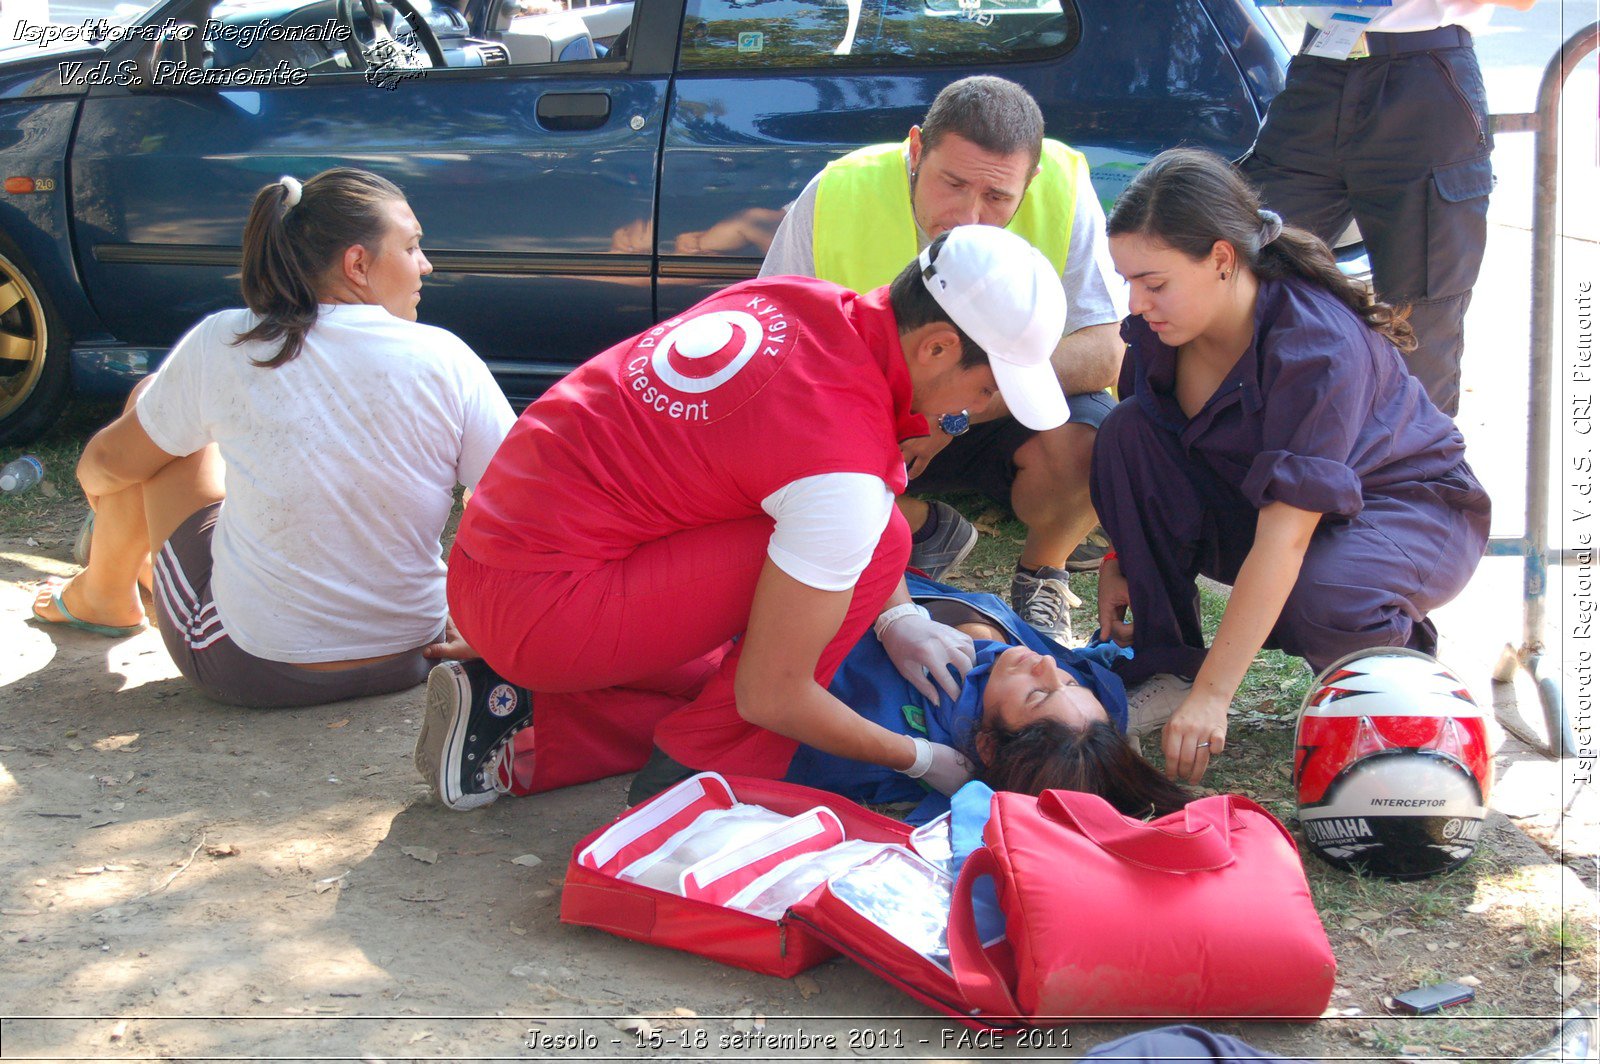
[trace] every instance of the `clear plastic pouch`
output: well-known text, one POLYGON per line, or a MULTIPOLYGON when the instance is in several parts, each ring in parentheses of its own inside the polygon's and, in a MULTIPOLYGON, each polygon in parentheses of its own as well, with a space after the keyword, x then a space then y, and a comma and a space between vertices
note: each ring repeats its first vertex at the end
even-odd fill
POLYGON ((829 880, 829 890, 833 896, 905 946, 948 974, 952 974, 947 937, 954 882, 948 875, 903 847, 887 847, 883 853, 829 880))
POLYGON ((886 849, 895 848, 893 844, 851 840, 819 853, 800 855, 777 867, 730 900, 727 905, 764 918, 777 919, 789 908, 802 900, 829 877, 862 863, 886 849))

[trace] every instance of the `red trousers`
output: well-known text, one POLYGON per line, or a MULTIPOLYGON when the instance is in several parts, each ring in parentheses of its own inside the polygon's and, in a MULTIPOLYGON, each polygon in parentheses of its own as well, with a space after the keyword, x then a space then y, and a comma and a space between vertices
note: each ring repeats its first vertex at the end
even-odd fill
MULTIPOLYGON (((448 598, 451 615, 463 637, 506 679, 533 692, 533 725, 516 736, 512 794, 528 794, 639 769, 654 745, 687 767, 781 779, 798 744, 747 722, 738 714, 733 685, 742 647, 733 641, 744 631, 774 523, 764 515, 685 531, 642 545, 626 558, 582 571, 522 572, 481 565, 457 546, 449 562, 448 598)), ((871 625, 901 577, 910 552, 910 530, 896 509, 866 569, 856 584, 844 622, 819 659, 815 680, 825 686, 849 651, 871 625)))

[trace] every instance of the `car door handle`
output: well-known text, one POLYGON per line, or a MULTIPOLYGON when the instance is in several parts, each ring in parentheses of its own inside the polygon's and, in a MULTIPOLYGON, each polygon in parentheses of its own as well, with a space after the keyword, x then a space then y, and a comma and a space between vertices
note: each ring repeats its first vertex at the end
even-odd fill
POLYGON ((607 93, 574 92, 570 93, 545 93, 539 97, 536 108, 537 117, 540 124, 551 130, 567 131, 599 128, 609 116, 611 107, 610 97, 607 93))

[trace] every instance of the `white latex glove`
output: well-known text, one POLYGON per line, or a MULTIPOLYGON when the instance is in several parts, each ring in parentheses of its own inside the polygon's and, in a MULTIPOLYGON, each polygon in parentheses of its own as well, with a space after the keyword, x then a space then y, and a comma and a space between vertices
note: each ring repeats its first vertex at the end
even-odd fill
POLYGON ((901 675, 933 703, 939 702, 935 681, 953 699, 957 698, 966 675, 974 665, 975 653, 972 637, 917 612, 896 618, 878 635, 883 647, 901 675), (949 666, 956 668, 959 679, 950 673, 949 666))
POLYGON ((928 786, 946 795, 951 795, 972 778, 975 768, 965 756, 953 747, 934 743, 922 738, 913 738, 917 752, 913 765, 901 771, 909 777, 920 780, 928 786))

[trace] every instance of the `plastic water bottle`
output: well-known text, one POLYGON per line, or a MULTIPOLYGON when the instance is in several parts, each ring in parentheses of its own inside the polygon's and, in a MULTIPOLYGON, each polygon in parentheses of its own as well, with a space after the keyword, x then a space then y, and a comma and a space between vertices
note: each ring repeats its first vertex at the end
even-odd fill
POLYGON ((25 455, 10 462, 0 469, 0 491, 13 494, 24 492, 38 483, 43 477, 44 469, 39 459, 31 455, 25 455))

